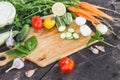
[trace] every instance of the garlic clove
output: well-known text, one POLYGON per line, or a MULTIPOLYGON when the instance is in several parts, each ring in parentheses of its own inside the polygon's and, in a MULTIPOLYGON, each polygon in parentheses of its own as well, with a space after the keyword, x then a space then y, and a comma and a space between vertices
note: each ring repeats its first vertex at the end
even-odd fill
POLYGON ((103 52, 105 52, 105 48, 106 47, 102 46, 95 45, 95 47, 99 50, 103 52))
POLYGON ((15 68, 18 69, 20 69, 24 67, 24 63, 20 58, 16 58, 16 60, 15 58, 11 67, 5 71, 6 73, 15 68))
POLYGON ((35 72, 37 69, 38 68, 30 70, 29 70, 25 72, 25 75, 28 77, 32 77, 35 72))
POLYGON ((91 53, 98 54, 99 54, 99 50, 97 48, 93 48, 92 45, 89 49, 93 52, 91 53))

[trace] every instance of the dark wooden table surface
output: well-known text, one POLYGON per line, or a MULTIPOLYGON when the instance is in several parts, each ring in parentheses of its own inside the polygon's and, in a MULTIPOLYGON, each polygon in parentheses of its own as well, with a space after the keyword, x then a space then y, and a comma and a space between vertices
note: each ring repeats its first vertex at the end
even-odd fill
MULTIPOLYGON (((5 66, 1 67, 0 68, 0 80, 120 80, 120 40, 111 35, 107 36, 104 36, 106 40, 107 41, 117 46, 116 48, 112 48, 101 43, 97 43, 97 45, 104 45, 106 50, 106 52, 104 53, 100 52, 98 55, 94 55, 91 51, 88 50, 88 48, 82 50, 77 52, 69 57, 74 60, 76 65, 74 71, 68 74, 64 74, 59 71, 59 67, 58 62, 56 62, 44 68, 41 68, 31 62, 27 61, 25 61, 25 67, 19 70, 14 69, 7 73, 5 73, 5 70, 9 68, 12 64, 12 62, 11 62, 5 66), (35 68, 39 68, 38 69, 34 75, 30 78, 28 78, 25 76, 25 72, 26 70, 35 69, 35 68)), ((97 5, 99 5, 108 8, 115 9, 119 11, 120 11, 120 4, 119 0, 115 1, 116 0, 83 0, 97 5)), ((120 21, 116 21, 118 22, 110 22, 112 26, 113 27, 115 32, 120 36, 120 21)), ((110 12, 106 12, 113 16, 119 18, 120 18, 120 16, 117 15, 110 12)))

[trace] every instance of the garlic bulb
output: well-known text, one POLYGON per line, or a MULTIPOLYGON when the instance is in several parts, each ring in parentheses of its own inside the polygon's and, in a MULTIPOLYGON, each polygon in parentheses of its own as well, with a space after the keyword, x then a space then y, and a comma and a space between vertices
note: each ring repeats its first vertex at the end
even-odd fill
POLYGON ((5 71, 6 73, 15 68, 18 69, 20 69, 24 67, 24 62, 19 58, 15 58, 17 59, 14 59, 12 66, 7 70, 5 71))
POLYGON ((96 48, 90 47, 89 49, 93 52, 91 53, 98 54, 99 52, 100 51, 96 48))
POLYGON ((35 72, 37 69, 32 69, 34 70, 29 70, 25 72, 25 75, 28 77, 32 77, 35 72))

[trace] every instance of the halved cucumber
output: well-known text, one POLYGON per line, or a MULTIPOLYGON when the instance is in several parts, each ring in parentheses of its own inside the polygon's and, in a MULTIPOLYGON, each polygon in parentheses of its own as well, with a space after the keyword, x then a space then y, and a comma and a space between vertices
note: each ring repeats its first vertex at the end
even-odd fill
POLYGON ((59 32, 61 32, 65 31, 66 27, 64 26, 60 26, 58 29, 59 32))

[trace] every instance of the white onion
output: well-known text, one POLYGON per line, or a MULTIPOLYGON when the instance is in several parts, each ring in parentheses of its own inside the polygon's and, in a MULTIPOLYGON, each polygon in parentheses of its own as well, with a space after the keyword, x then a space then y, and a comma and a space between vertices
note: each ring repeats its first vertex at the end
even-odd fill
POLYGON ((80 26, 80 33, 84 36, 89 36, 92 32, 91 28, 87 25, 84 25, 80 26))
POLYGON ((102 33, 100 34, 106 34, 108 31, 108 27, 105 25, 101 23, 101 24, 96 25, 96 30, 100 32, 102 33))
POLYGON ((86 19, 83 17, 77 17, 75 20, 76 24, 81 26, 85 24, 86 23, 86 19))

